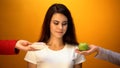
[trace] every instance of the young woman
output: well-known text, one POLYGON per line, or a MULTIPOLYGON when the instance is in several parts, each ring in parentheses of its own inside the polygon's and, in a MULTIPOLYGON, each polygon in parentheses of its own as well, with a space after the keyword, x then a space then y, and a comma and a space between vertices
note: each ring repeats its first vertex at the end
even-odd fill
POLYGON ((76 41, 75 29, 72 18, 70 11, 67 8, 67 7, 62 4, 53 4, 48 10, 45 17, 43 24, 42 30, 41 37, 39 41, 40 45, 38 46, 44 46, 46 47, 42 49, 37 51, 29 51, 26 55, 24 59, 28 62, 28 68, 82 68, 82 62, 86 61, 85 60, 84 56, 80 54, 75 53, 75 50, 78 44, 77 39, 76 41))

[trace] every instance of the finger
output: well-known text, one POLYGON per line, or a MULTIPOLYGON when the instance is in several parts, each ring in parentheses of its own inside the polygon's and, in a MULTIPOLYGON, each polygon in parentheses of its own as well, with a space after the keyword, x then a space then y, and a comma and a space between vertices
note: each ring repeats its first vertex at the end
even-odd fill
POLYGON ((32 44, 33 43, 28 42, 24 42, 23 44, 24 46, 28 46, 32 44))
POLYGON ((77 49, 76 48, 75 52, 81 54, 82 52, 77 49))
POLYGON ((32 47, 31 47, 27 50, 30 51, 35 51, 39 49, 36 49, 32 47))

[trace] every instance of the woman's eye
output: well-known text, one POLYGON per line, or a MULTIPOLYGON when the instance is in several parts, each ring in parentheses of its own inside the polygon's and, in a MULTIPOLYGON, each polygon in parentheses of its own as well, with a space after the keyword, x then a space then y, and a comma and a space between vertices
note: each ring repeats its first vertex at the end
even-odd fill
POLYGON ((56 25, 60 24, 56 21, 52 22, 56 25))
POLYGON ((65 22, 63 23, 61 24, 63 25, 67 25, 69 23, 65 22))

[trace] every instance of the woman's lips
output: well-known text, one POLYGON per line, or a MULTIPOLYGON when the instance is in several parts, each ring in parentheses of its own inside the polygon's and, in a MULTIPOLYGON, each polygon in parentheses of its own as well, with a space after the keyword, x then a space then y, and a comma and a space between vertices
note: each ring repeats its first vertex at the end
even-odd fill
POLYGON ((58 31, 55 32, 59 33, 63 33, 64 32, 58 31))

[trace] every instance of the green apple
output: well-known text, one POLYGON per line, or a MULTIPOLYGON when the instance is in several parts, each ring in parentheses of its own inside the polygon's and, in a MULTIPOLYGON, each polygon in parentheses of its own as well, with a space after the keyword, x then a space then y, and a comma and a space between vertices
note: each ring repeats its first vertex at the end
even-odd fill
POLYGON ((84 51, 89 49, 88 44, 86 43, 79 43, 78 47, 80 51, 84 51))

